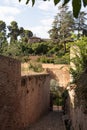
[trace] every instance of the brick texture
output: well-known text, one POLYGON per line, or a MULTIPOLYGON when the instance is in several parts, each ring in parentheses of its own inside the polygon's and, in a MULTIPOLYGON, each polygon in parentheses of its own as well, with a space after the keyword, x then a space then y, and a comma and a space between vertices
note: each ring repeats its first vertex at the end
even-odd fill
POLYGON ((22 119, 22 123, 24 123, 24 127, 25 127, 34 122, 38 119, 49 110, 49 99, 50 95, 49 84, 49 80, 50 80, 48 75, 46 74, 41 74, 43 75, 38 75, 34 76, 36 75, 26 76, 22 76, 21 82, 22 92, 21 105, 22 119))
POLYGON ((20 62, 14 59, 6 57, 0 55, 0 130, 21 130, 25 127, 34 122, 41 116, 46 112, 48 111, 49 107, 49 99, 50 95, 49 90, 49 75, 47 74, 38 75, 24 76, 21 77, 21 66, 20 62))
POLYGON ((69 65, 67 65, 63 64, 65 65, 61 64, 57 65, 53 64, 42 64, 43 68, 47 70, 50 75, 50 79, 55 79, 58 83, 60 87, 66 88, 68 84, 70 81, 70 76, 69 69, 69 65))
POLYGON ((0 56, 0 130, 15 130, 19 127, 16 126, 19 126, 20 118, 19 119, 20 115, 19 106, 20 98, 19 91, 18 89, 20 85, 20 79, 21 73, 20 66, 20 62, 16 60, 6 57, 2 56, 0 56))

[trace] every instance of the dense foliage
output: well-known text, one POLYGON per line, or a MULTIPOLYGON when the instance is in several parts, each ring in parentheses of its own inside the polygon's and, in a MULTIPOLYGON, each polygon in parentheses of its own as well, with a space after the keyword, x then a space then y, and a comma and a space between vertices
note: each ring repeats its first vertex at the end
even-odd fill
POLYGON ((59 86, 58 81, 57 81, 53 79, 51 79, 50 84, 50 93, 52 93, 53 99, 53 104, 55 105, 62 106, 63 104, 63 100, 62 96, 63 92, 63 88, 59 86))
POLYGON ((81 37, 80 39, 72 43, 72 45, 74 48, 73 49, 75 57, 71 58, 71 62, 73 62, 75 67, 73 68, 71 68, 71 72, 74 78, 74 82, 76 82, 79 78, 80 75, 84 72, 87 67, 87 37, 81 37))
POLYGON ((60 58, 64 55, 62 51, 63 46, 61 44, 59 45, 55 44, 50 40, 51 41, 46 41, 38 43, 37 42, 35 43, 29 43, 29 38, 33 36, 33 35, 32 31, 28 30, 26 30, 22 27, 19 27, 17 22, 16 21, 12 21, 9 26, 8 25, 7 27, 5 22, 1 20, 0 23, 0 54, 7 56, 8 56, 19 59, 20 60, 24 62, 30 61, 29 60, 29 56, 31 55, 35 56, 33 55, 38 55, 41 57, 37 59, 38 62, 49 63, 65 63, 69 62, 67 61, 68 59, 64 57, 64 58, 60 60, 60 58), (59 61, 58 59, 59 56, 59 61), (65 59, 67 60, 64 60, 65 59))
POLYGON ((33 36, 33 32, 29 30, 25 30, 23 27, 19 27, 17 22, 15 21, 13 21, 9 24, 11 25, 6 26, 6 23, 4 21, 0 20, 0 44, 1 46, 3 42, 4 45, 4 42, 8 41, 8 39, 10 39, 10 43, 18 41, 18 39, 19 37, 21 41, 26 41, 27 40, 28 42, 28 38, 29 38, 33 36))
POLYGON ((16 41, 16 43, 14 43, 14 42, 9 45, 6 43, 0 48, 0 54, 7 56, 9 56, 15 58, 16 58, 23 61, 24 63, 24 61, 28 61, 29 60, 29 56, 38 56, 36 55, 40 56, 37 58, 37 62, 46 63, 64 64, 68 64, 69 62, 69 47, 67 53, 65 54, 63 53, 62 48, 63 48, 62 46, 58 46, 50 42, 46 42, 38 43, 28 44, 24 42, 16 41))
POLYGON ((55 43, 59 45, 60 44, 62 44, 64 49, 64 53, 66 53, 67 49, 66 51, 66 44, 70 42, 73 42, 74 40, 73 36, 72 38, 73 33, 74 35, 75 33, 78 40, 81 36, 87 36, 87 28, 86 19, 87 21, 86 15, 87 17, 86 13, 82 12, 81 11, 77 19, 73 17, 71 10, 70 12, 67 6, 61 7, 60 5, 59 10, 59 11, 55 17, 54 16, 54 21, 53 21, 51 29, 48 32, 50 37, 54 42, 55 43))
POLYGON ((68 7, 63 7, 65 8, 60 8, 60 13, 57 14, 54 19, 52 29, 51 28, 49 32, 51 39, 49 40, 42 40, 43 42, 40 41, 38 44, 38 42, 32 43, 29 42, 29 38, 33 37, 33 32, 29 30, 25 30, 23 27, 19 27, 17 22, 16 21, 12 21, 9 26, 8 25, 7 27, 5 22, 1 20, 0 23, 0 54, 13 57, 18 59, 24 62, 26 62, 31 59, 29 58, 32 54, 34 56, 38 55, 37 61, 42 63, 46 63, 63 64, 69 64, 70 60, 69 56, 69 52, 70 46, 68 46, 74 42, 72 41, 74 41, 82 36, 86 36, 87 32, 85 21, 85 16, 87 15, 82 12, 78 19, 74 19, 72 13, 68 11, 68 7), (76 36, 77 37, 73 37, 77 29, 78 33, 76 36), (82 33, 81 34, 81 35, 78 34, 82 33))
POLYGON ((87 74, 87 37, 80 37, 80 39, 74 42, 73 45, 74 47, 75 45, 74 52, 75 58, 74 56, 71 60, 71 62, 73 62, 75 66, 74 68, 71 68, 71 73, 73 76, 73 81, 75 84, 76 85, 75 90, 76 95, 75 100, 75 106, 81 107, 82 111, 86 114, 87 114, 87 80, 86 82, 87 74), (78 51, 77 49, 78 47, 78 51))
POLYGON ((59 7, 59 11, 61 12, 57 13, 57 14, 54 19, 53 24, 52 22, 52 27, 49 31, 50 38, 58 44, 61 43, 59 44, 63 44, 64 48, 64 53, 66 53, 66 46, 67 42, 72 41, 72 36, 71 38, 72 34, 73 33, 74 33, 75 28, 75 24, 73 16, 71 12, 69 10, 68 12, 68 7, 66 6, 62 7, 59 7))
POLYGON ((30 63, 29 66, 29 70, 31 70, 35 72, 43 72, 44 69, 43 69, 41 64, 39 63, 30 63))

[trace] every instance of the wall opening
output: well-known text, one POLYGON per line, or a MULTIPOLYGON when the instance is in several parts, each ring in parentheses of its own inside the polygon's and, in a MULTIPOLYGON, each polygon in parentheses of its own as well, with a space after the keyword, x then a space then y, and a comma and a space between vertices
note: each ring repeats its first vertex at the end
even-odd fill
POLYGON ((63 98, 64 88, 59 86, 59 84, 57 80, 55 79, 51 79, 50 82, 50 110, 52 110, 57 111, 62 110, 63 104, 64 100, 63 102, 63 98))

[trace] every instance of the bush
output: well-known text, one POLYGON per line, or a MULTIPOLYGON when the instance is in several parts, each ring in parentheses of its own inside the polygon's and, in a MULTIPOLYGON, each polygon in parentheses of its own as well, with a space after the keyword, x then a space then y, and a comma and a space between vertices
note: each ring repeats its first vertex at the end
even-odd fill
POLYGON ((54 105, 61 106, 63 105, 62 98, 60 97, 56 97, 53 102, 54 105))
POLYGON ((19 60, 21 60, 21 62, 28 62, 30 60, 29 57, 30 56, 24 56, 20 58, 18 57, 19 60))
POLYGON ((75 91, 76 95, 75 102, 76 108, 77 106, 80 107, 81 105, 81 108, 86 115, 87 113, 87 104, 86 106, 87 102, 87 83, 86 79, 87 75, 87 37, 82 37, 81 39, 76 42, 75 42, 72 44, 78 47, 78 50, 75 50, 75 58, 71 59, 71 62, 73 62, 75 66, 75 68, 71 68, 71 73, 73 76, 73 82, 75 82, 76 86, 75 91), (79 53, 76 52, 79 50, 79 53))
POLYGON ((81 39, 73 43, 73 46, 77 46, 79 50, 79 53, 78 51, 77 53, 78 50, 76 49, 74 50, 75 54, 75 58, 73 58, 72 57, 71 62, 73 62, 75 66, 75 69, 71 68, 70 71, 71 69, 71 74, 73 75, 74 81, 75 83, 77 79, 78 80, 80 75, 82 74, 87 67, 87 37, 82 37, 81 39))
POLYGON ((41 43, 34 43, 31 45, 32 51, 33 49, 34 54, 38 54, 38 55, 42 54, 46 54, 48 52, 48 48, 49 48, 47 43, 43 42, 41 43))
POLYGON ((54 58, 43 56, 42 56, 38 58, 37 61, 43 63, 54 63, 54 58))
POLYGON ((30 69, 34 71, 35 72, 43 72, 44 69, 43 69, 41 64, 35 63, 30 63, 29 68, 30 69))
POLYGON ((3 51, 3 55, 14 57, 18 56, 20 53, 20 51, 17 45, 15 44, 11 44, 9 45, 5 47, 4 47, 3 51))
POLYGON ((60 57, 61 56, 56 56, 54 60, 54 63, 57 64, 70 64, 70 57, 69 53, 66 53, 66 54, 60 57))

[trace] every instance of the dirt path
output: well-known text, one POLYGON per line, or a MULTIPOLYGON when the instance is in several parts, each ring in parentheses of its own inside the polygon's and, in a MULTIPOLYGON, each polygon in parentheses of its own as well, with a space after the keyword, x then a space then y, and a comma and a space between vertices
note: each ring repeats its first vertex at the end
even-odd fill
POLYGON ((55 112, 50 112, 42 118, 37 122, 36 123, 32 125, 28 128, 25 130, 65 130, 65 129, 62 119, 62 113, 57 111, 53 111, 55 112))

